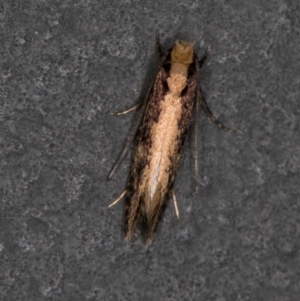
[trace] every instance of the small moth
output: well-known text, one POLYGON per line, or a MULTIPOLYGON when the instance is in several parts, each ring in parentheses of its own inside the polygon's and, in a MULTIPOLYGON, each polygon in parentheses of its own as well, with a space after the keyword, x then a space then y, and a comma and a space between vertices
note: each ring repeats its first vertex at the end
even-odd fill
POLYGON ((157 75, 144 100, 126 111, 112 114, 117 115, 123 115, 140 108, 139 116, 127 139, 125 146, 107 178, 112 178, 113 174, 124 157, 132 140, 136 137, 136 144, 133 154, 130 172, 125 189, 122 193, 109 207, 113 206, 122 199, 125 199, 124 221, 123 228, 125 239, 130 241, 137 226, 141 229, 147 245, 151 244, 156 229, 164 211, 169 197, 173 198, 176 215, 179 219, 179 213, 175 193, 173 189, 176 174, 178 169, 187 132, 191 123, 193 112, 195 113, 194 149, 195 153, 195 178, 198 183, 198 136, 197 123, 201 106, 210 119, 219 127, 229 131, 233 131, 221 124, 213 115, 207 105, 199 84, 199 72, 209 53, 211 47, 208 47, 203 57, 199 60, 194 50, 194 44, 190 42, 177 40, 172 48, 163 53, 159 42, 159 38, 157 33, 156 43, 161 59, 157 75))

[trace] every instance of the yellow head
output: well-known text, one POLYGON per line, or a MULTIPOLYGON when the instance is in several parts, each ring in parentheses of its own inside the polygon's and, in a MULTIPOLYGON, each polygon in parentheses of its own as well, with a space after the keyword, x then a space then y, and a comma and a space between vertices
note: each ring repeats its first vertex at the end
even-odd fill
POLYGON ((190 64, 192 63, 193 59, 194 46, 192 42, 183 41, 177 40, 172 50, 171 55, 171 61, 175 63, 190 64))

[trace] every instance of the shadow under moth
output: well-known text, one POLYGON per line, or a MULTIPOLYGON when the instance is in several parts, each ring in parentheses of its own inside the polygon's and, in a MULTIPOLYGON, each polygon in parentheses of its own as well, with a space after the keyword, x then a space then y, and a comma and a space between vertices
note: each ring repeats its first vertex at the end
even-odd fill
POLYGON ((207 104, 200 87, 199 72, 209 53, 211 47, 208 47, 203 57, 199 60, 194 50, 194 44, 190 42, 177 40, 174 46, 163 54, 157 33, 156 42, 161 61, 156 77, 144 100, 126 111, 112 114, 117 115, 123 115, 140 108, 139 116, 128 137, 124 147, 112 169, 108 177, 110 179, 126 154, 131 143, 135 139, 136 143, 133 154, 130 172, 125 189, 122 193, 109 207, 113 206, 122 199, 125 199, 123 228, 124 236, 127 241, 131 239, 136 228, 140 228, 147 245, 151 244, 156 229, 165 209, 168 199, 172 197, 177 217, 180 218, 175 193, 173 189, 176 174, 178 169, 187 132, 190 126, 193 113, 195 114, 194 146, 195 158, 195 173, 196 187, 198 187, 199 178, 198 163, 198 122, 200 108, 203 108, 207 115, 218 127, 233 132, 224 126, 214 117, 207 104))

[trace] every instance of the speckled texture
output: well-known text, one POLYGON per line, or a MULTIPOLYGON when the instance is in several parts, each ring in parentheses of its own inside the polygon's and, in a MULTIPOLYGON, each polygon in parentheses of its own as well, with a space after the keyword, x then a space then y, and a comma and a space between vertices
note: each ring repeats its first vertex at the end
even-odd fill
POLYGON ((300 86, 300 6, 298 0, 212 1, 179 0, 137 1, 102 0, 28 1, 2 0, 0 4, 0 151, 1 210, 0 222, 0 300, 64 300, 144 300, 215 300, 298 301, 300 292, 299 223, 300 138, 299 106, 300 86), (146 251, 138 235, 131 244, 125 244, 121 237, 122 207, 120 203, 110 210, 106 207, 123 190, 128 173, 129 155, 113 180, 107 182, 106 177, 134 120, 134 116, 112 117, 107 112, 128 108, 145 92, 155 73, 158 61, 154 44, 156 28, 160 30, 162 44, 169 48, 177 37, 193 41, 200 57, 210 43, 212 51, 202 71, 202 87, 212 110, 224 124, 239 130, 237 134, 222 132, 201 113, 200 130, 200 157, 201 187, 198 196, 192 195, 192 135, 188 137, 176 187, 181 219, 177 221, 171 202, 168 207, 152 246, 146 251))

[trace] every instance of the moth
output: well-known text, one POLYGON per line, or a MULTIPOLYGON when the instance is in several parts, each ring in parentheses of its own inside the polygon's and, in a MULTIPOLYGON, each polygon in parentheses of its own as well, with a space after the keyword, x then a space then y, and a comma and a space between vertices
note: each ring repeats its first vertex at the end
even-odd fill
POLYGON ((126 154, 131 142, 136 138, 136 144, 134 149, 130 171, 126 186, 122 193, 109 207, 113 206, 122 199, 125 198, 123 230, 125 238, 128 242, 132 237, 136 228, 140 228, 147 245, 151 244, 153 237, 166 206, 168 199, 172 197, 177 217, 179 218, 179 212, 175 193, 173 188, 180 161, 185 140, 194 112, 195 118, 194 145, 195 157, 194 170, 197 188, 198 178, 198 122, 200 108, 203 108, 210 120, 219 127, 231 132, 232 130, 222 125, 214 116, 208 107, 199 84, 199 72, 205 61, 210 50, 210 45, 202 58, 198 59, 192 42, 177 40, 172 48, 163 53, 157 33, 156 42, 161 61, 157 74, 144 100, 126 111, 112 114, 117 115, 123 115, 140 108, 139 116, 128 137, 124 147, 112 169, 108 177, 110 179, 126 154))

